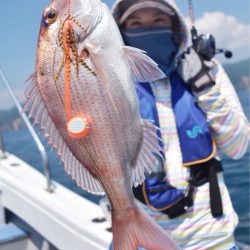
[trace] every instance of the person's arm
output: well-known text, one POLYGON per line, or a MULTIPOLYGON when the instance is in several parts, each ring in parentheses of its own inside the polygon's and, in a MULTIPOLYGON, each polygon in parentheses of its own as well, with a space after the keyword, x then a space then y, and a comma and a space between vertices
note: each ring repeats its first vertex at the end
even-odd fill
POLYGON ((218 149, 222 151, 230 157, 234 159, 241 158, 247 150, 249 141, 250 129, 247 119, 244 114, 240 103, 237 95, 232 85, 232 84, 224 70, 220 64, 214 61, 215 65, 214 69, 215 81, 215 85, 200 92, 196 94, 197 102, 200 107, 205 113, 212 132, 214 138, 218 147, 218 149))

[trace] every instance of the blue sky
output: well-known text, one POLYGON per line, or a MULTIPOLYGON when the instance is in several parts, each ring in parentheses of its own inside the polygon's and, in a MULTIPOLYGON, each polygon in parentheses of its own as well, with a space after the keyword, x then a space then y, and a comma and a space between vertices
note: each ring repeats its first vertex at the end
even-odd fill
MULTIPOLYGON (((0 66, 6 74, 19 96, 23 93, 26 85, 25 81, 34 70, 35 64, 35 54, 42 10, 50 2, 47 0, 10 0, 8 1, 1 1, 0 16, 1 20, 0 25, 1 36, 0 37, 0 66)), ((230 0, 193 0, 197 25, 202 32, 210 32, 216 36, 218 47, 225 47, 233 50, 235 55, 231 62, 239 61, 250 56, 249 33, 250 20, 249 13, 250 5, 248 0, 240 0, 236 1, 230 0)), ((11 105, 7 101, 8 98, 0 82, 0 103, 6 103, 4 107, 0 106, 0 109, 7 108, 11 105)), ((188 7, 187 0, 176 0, 184 16, 188 16, 188 7)), ((111 0, 105 1, 110 7, 114 1, 111 0)), ((224 60, 222 56, 218 56, 218 59, 224 60)))

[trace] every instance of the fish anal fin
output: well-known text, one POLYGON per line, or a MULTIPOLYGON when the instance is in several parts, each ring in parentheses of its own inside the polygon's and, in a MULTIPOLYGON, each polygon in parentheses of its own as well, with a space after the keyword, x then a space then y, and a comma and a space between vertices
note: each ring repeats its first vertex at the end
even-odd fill
POLYGON ((138 82, 149 82, 161 79, 167 76, 159 69, 157 64, 149 57, 145 54, 146 52, 136 48, 128 46, 123 47, 125 55, 127 58, 132 72, 134 77, 134 80, 138 82))
POLYGON ((65 170, 76 182, 78 186, 90 193, 97 195, 104 195, 105 193, 101 184, 81 163, 80 163, 72 154, 68 156, 69 160, 68 159, 69 164, 65 163, 65 170))

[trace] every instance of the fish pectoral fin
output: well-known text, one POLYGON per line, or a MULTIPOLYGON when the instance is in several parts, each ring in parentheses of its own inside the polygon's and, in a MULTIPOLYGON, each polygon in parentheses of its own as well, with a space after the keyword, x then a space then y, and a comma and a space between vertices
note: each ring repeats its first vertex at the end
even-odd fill
POLYGON ((158 158, 162 158, 162 156, 159 151, 162 151, 161 145, 160 147, 159 141, 161 141, 161 138, 159 138, 156 131, 160 129, 154 125, 151 121, 147 120, 142 120, 143 132, 143 140, 141 149, 139 155, 137 159, 136 165, 132 170, 132 182, 135 187, 136 187, 141 184, 142 184, 145 179, 144 171, 145 173, 145 171, 149 173, 150 174, 158 162, 158 158), (158 157, 156 157, 157 154, 158 157))
POLYGON ((159 69, 157 64, 149 57, 145 54, 146 52, 136 48, 128 46, 124 46, 123 48, 126 56, 127 58, 133 74, 135 81, 140 82, 148 82, 158 80, 166 77, 166 75, 159 69))

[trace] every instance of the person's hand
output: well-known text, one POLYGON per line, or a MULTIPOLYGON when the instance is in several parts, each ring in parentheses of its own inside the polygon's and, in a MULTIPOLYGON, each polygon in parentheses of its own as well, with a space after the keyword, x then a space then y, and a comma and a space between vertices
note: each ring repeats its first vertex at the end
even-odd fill
POLYGON ((182 55, 178 63, 178 69, 177 69, 179 74, 185 83, 191 86, 192 90, 195 92, 199 92, 214 85, 215 84, 211 71, 214 65, 213 61, 207 61, 202 58, 192 47, 189 47, 182 55))

